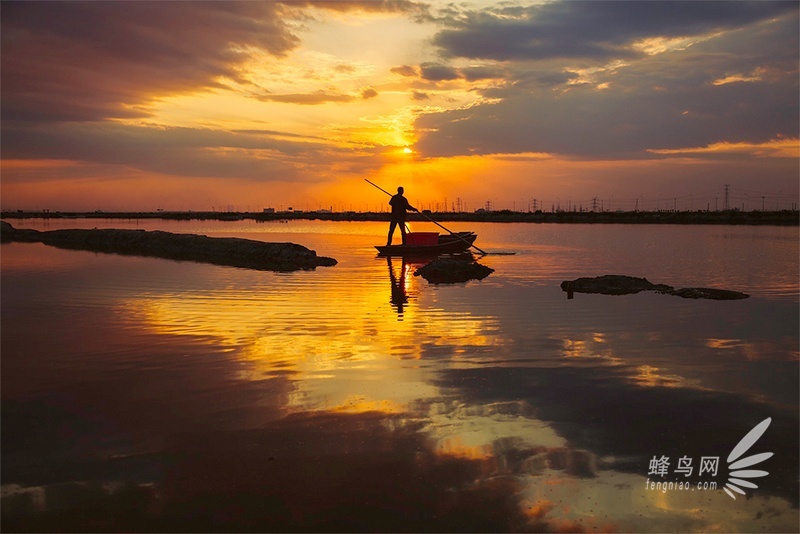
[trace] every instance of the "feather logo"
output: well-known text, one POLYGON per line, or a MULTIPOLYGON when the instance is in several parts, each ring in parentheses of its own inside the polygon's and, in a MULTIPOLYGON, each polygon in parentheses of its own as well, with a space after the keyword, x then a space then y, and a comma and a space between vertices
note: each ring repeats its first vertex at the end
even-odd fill
POLYGON ((771 422, 771 418, 767 418, 748 432, 733 449, 727 458, 729 473, 728 481, 723 489, 733 500, 737 499, 733 492, 743 495, 747 495, 742 488, 756 488, 759 487, 748 479, 763 477, 769 475, 767 471, 755 469, 746 469, 762 462, 773 456, 772 452, 759 453, 747 457, 741 458, 758 440, 765 433, 771 422))

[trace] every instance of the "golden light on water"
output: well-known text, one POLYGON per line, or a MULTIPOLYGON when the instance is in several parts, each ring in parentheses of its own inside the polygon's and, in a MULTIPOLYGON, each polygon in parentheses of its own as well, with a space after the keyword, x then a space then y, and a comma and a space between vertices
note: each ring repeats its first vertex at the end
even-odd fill
MULTIPOLYGON (((288 285, 294 297, 289 301, 283 291, 264 292, 255 297, 247 293, 225 291, 206 295, 166 295, 128 301, 125 305, 126 313, 137 316, 154 334, 207 337, 230 348, 249 368, 244 378, 260 381, 277 373, 289 373, 296 386, 288 404, 297 409, 331 409, 351 412, 360 410, 397 412, 417 399, 435 397, 440 394, 432 384, 424 360, 426 353, 444 347, 455 353, 463 352, 458 347, 490 346, 501 341, 488 334, 485 319, 466 313, 449 313, 444 310, 429 309, 422 313, 417 307, 406 305, 399 316, 388 275, 381 273, 381 285, 320 286, 315 288, 288 285)), ((413 275, 413 269, 406 268, 397 282, 404 284, 404 293, 413 296, 421 279, 413 275)))
MULTIPOLYGON (((495 270, 487 280, 440 286, 413 275, 417 264, 374 257, 387 236, 387 217, 389 196, 364 182, 365 178, 393 194, 401 185, 413 207, 434 213, 517 212, 621 212, 709 211, 780 212, 780 221, 798 207, 797 6, 786 2, 693 4, 628 3, 433 1, 315 2, 15 3, 2 9, 3 155, 0 185, 3 212, 23 229, 117 227, 223 235, 299 243, 340 262, 313 272, 276 273, 55 248, 31 243, 3 243, 3 521, 10 530, 131 530, 151 519, 159 526, 234 530, 354 530, 642 531, 795 531, 798 521, 796 482, 798 239, 796 227, 496 224, 446 215, 455 231, 476 230, 482 249, 500 252, 478 260, 495 270), (733 506, 724 492, 646 490, 647 459, 657 454, 724 454, 740 422, 763 411, 777 423, 769 430, 775 453, 766 483, 733 506), (753 298, 731 303, 700 302, 653 294, 617 297, 562 294, 561 280, 607 273, 632 274, 668 284, 744 290, 753 298), (318 212, 331 221, 236 221, 150 219, 138 213, 318 212), (104 513, 107 503, 127 510, 120 516, 104 513), (106 217, 111 212, 131 212, 130 220, 106 217), (72 219, 66 212, 87 212, 92 218, 72 219)), ((437 230, 429 220, 412 214, 414 231, 437 230)))
MULTIPOLYGON (((772 402, 770 409, 781 410, 770 391, 781 383, 747 385, 741 373, 724 371, 753 365, 785 368, 797 359, 795 330, 780 326, 788 299, 796 304, 796 289, 772 298, 772 286, 757 298, 717 308, 722 320, 706 325, 707 303, 656 295, 613 297, 581 295, 567 301, 555 280, 578 259, 593 267, 592 247, 627 247, 627 240, 595 240, 616 230, 629 237, 631 229, 603 228, 546 228, 532 238, 528 226, 518 235, 510 225, 501 227, 520 254, 480 259, 497 270, 488 280, 453 286, 435 286, 413 275, 417 264, 376 257, 371 245, 385 237, 385 225, 345 223, 332 224, 292 221, 267 238, 267 225, 241 222, 217 226, 217 233, 258 235, 266 240, 304 242, 341 262, 335 267, 300 273, 272 273, 153 259, 91 254, 17 242, 4 249, 3 275, 19 277, 24 269, 35 270, 27 284, 43 289, 33 301, 84 311, 90 331, 112 332, 88 347, 85 338, 72 347, 50 351, 50 366, 26 358, 41 336, 33 314, 27 343, 17 341, 18 362, 50 392, 54 379, 84 390, 88 375, 110 382, 96 398, 100 411, 109 398, 152 434, 146 445, 184 425, 206 436, 210 427, 236 430, 236 439, 210 432, 212 448, 200 451, 213 470, 215 447, 237 446, 239 435, 263 436, 267 443, 317 436, 324 455, 329 436, 346 446, 348 458, 391 442, 369 439, 347 429, 373 423, 380 429, 402 430, 398 443, 411 436, 409 459, 436 467, 462 464, 469 469, 468 492, 477 484, 497 484, 501 495, 519 496, 522 513, 547 530, 635 530, 644 523, 655 530, 759 530, 766 520, 757 518, 766 508, 778 512, 767 519, 775 531, 797 519, 796 507, 786 500, 759 492, 741 503, 741 514, 734 516, 722 492, 678 493, 645 490, 647 457, 662 452, 658 428, 634 445, 628 445, 640 425, 638 401, 652 408, 680 408, 693 398, 698 412, 738 395, 744 406, 772 402), (748 313, 754 307, 770 306, 769 327, 748 313), (630 404, 630 420, 603 416, 630 404), (65 272, 72 277, 53 294, 51 280, 66 280, 65 272), (595 446, 595 434, 614 447, 595 446)), ((765 230, 735 227, 711 234, 737 257, 749 248, 748 235, 765 230)), ((768 271, 750 263, 724 286, 747 276, 762 276, 768 271)), ((796 262, 796 230, 768 229, 769 235, 791 237, 791 259, 796 262)), ((689 437, 709 446, 712 455, 727 449, 703 433, 689 437)), ((672 228, 677 244, 705 230, 672 228)), ((644 272, 663 273, 656 258, 635 264, 644 272)), ((251 460, 258 463, 274 454, 259 447, 251 460)), ((216 231, 205 221, 191 227, 193 232, 216 231)), ((494 225, 478 228, 490 245, 494 225)), ((11 340, 19 323, 9 313, 11 340)), ((54 229, 68 223, 54 219, 45 224, 54 229)), ((771 251, 781 250, 782 241, 775 239, 771 251)), ((664 236, 664 229, 644 229, 664 236)))

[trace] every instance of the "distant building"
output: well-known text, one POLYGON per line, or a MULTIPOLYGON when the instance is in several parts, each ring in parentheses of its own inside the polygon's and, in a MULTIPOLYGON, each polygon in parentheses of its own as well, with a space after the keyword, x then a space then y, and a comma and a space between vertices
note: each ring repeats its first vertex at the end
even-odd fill
POLYGON ((273 208, 264 208, 263 211, 263 213, 269 214, 273 214, 275 213, 275 209, 273 208))

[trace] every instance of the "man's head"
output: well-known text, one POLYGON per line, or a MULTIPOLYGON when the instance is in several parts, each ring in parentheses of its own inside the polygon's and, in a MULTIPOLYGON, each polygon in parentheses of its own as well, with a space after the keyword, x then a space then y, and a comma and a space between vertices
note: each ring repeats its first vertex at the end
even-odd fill
POLYGON ((397 189, 397 190, 399 194, 403 194, 404 192, 404 188, 401 186, 400 185, 397 189))

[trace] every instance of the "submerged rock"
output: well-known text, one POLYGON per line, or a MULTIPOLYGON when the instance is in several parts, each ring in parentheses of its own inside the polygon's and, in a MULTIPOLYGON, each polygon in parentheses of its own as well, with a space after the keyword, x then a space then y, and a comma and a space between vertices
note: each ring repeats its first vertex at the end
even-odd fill
POLYGON ((93 230, 75 229, 44 231, 16 229, 6 222, 0 222, 0 241, 5 242, 39 242, 56 247, 127 255, 148 256, 175 260, 200 262, 261 270, 282 271, 313 269, 318 266, 331 266, 337 263, 335 259, 317 256, 315 251, 293 243, 270 243, 238 238, 215 238, 193 234, 177 234, 161 231, 107 229, 93 230))
POLYGON ((736 291, 710 288, 685 288, 681 289, 674 289, 667 291, 658 291, 663 293, 683 297, 681 298, 701 299, 724 300, 736 300, 748 298, 748 294, 736 291))
POLYGON ((442 283, 460 283, 475 279, 478 280, 485 278, 495 270, 475 262, 449 258, 441 258, 435 260, 416 270, 414 276, 421 276, 431 283, 437 284, 442 283))
POLYGON ((651 283, 645 278, 640 278, 622 275, 605 275, 592 278, 588 277, 584 277, 571 281, 564 281, 561 285, 562 290, 569 292, 592 293, 615 295, 633 294, 649 290, 673 290, 671 286, 660 285, 651 283))
POLYGON ((573 298, 573 293, 590 293, 612 295, 634 294, 643 291, 655 291, 659 293, 694 299, 735 300, 749 298, 747 294, 735 291, 709 288, 690 288, 676 289, 671 286, 663 284, 653 284, 646 279, 622 275, 604 275, 597 277, 585 277, 570 281, 562 281, 561 286, 562 290, 568 293, 568 299, 573 298))

